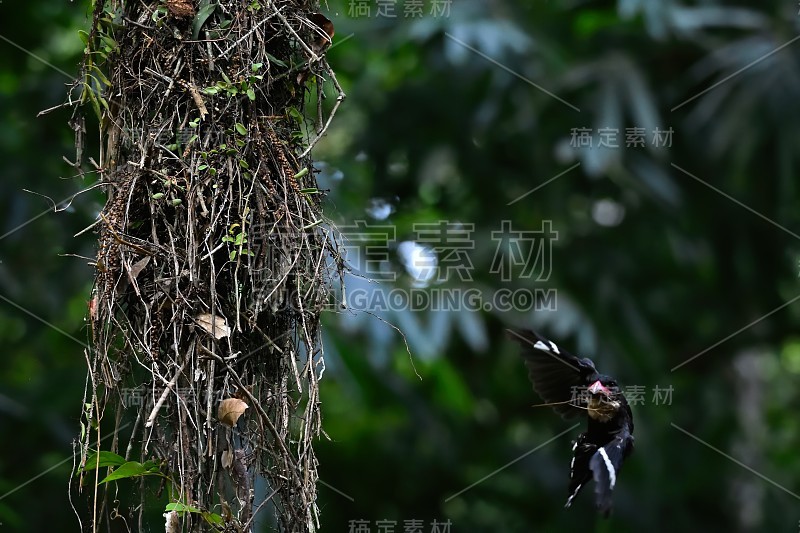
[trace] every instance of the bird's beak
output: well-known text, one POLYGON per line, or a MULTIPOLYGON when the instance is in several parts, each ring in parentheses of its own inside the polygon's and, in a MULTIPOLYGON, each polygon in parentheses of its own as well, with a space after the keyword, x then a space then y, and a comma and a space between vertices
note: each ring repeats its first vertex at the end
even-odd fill
POLYGON ((589 393, 593 395, 602 394, 606 396, 612 396, 611 390, 606 387, 599 381, 596 381, 587 389, 589 393))

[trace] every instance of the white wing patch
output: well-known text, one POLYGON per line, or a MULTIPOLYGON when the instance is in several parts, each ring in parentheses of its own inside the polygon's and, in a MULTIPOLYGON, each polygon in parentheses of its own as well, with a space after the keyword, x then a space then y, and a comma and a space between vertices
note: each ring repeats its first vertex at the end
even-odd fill
POLYGON ((609 473, 610 488, 613 489, 616 481, 616 473, 612 464, 604 448, 600 447, 599 451, 604 461, 606 467, 609 473))
POLYGON ((574 453, 577 448, 578 444, 578 443, 577 439, 572 447, 573 455, 570 465, 570 477, 573 478, 574 476, 574 469, 575 457, 574 453))
POLYGON ((544 351, 552 352, 560 356, 560 351, 555 343, 551 341, 547 341, 549 345, 544 342, 540 340, 536 340, 538 341, 532 346, 536 349, 544 351))
POLYGON ((565 505, 565 509, 566 508, 570 507, 572 500, 576 497, 582 486, 582 484, 581 484, 576 487, 576 488, 574 492, 570 495, 565 505))

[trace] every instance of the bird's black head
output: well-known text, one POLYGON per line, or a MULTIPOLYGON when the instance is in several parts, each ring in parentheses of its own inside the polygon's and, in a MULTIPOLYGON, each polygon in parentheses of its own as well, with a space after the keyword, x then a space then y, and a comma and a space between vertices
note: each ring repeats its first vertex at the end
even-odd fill
POLYGON ((587 405, 589 418, 590 417, 600 422, 606 422, 613 418, 622 405, 621 394, 617 382, 611 377, 603 375, 597 375, 592 379, 592 383, 587 387, 588 398, 587 405))
POLYGON ((619 386, 616 380, 608 375, 596 373, 595 375, 590 378, 591 383, 589 387, 595 386, 596 391, 592 394, 601 394, 603 393, 607 395, 612 396, 620 393, 619 386))

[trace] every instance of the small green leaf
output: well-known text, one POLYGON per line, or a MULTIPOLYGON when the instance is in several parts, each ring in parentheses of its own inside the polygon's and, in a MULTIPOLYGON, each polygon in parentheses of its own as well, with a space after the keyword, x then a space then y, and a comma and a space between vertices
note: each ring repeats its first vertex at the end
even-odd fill
MULTIPOLYGON (((81 40, 84 44, 88 46, 89 40, 89 35, 86 31, 82 30, 78 30, 78 34, 81 40)), ((256 70, 255 68, 254 71, 256 70)))
POLYGON ((87 89, 84 93, 88 98, 95 113, 98 119, 102 119, 102 113, 96 96, 93 91, 92 87, 87 87, 87 89))
POLYGON ((248 169, 250 168, 248 163, 243 159, 241 159, 239 160, 239 164, 242 168, 246 169, 248 169))
POLYGON ((266 53, 267 56, 269 60, 279 66, 284 67, 288 67, 288 65, 284 62, 272 55, 273 54, 266 53))
POLYGON ((171 511, 175 511, 179 513, 191 512, 194 513, 201 513, 201 510, 195 507, 185 504, 182 502, 174 502, 172 503, 168 503, 165 508, 165 511, 169 512, 171 511))
POLYGON ((175 197, 172 201, 172 205, 175 206, 182 204, 182 199, 176 198, 175 197))
POLYGON ((125 459, 117 454, 109 451, 100 451, 99 454, 95 453, 87 458, 83 471, 89 471, 99 467, 102 468, 112 466, 119 466, 125 464, 125 459), (98 454, 99 456, 99 465, 98 462, 98 454))
POLYGON ((110 49, 109 52, 115 50, 118 46, 117 42, 112 38, 107 35, 101 33, 100 37, 102 42, 110 49))
POLYGON ((235 251, 231 251, 229 255, 230 260, 233 261, 235 260, 237 252, 234 250, 235 251))
POLYGON ((151 17, 153 21, 158 23, 159 22, 164 18, 165 18, 167 14, 167 10, 166 6, 160 6, 153 12, 152 17, 151 17))
POLYGON ((253 88, 248 88, 246 92, 246 93, 248 97, 251 101, 255 101, 256 97, 255 92, 253 88))
POLYGON ((224 519, 219 514, 207 512, 202 512, 202 516, 208 523, 212 525, 223 526, 224 524, 224 519))
POLYGON ((295 174, 295 178, 297 179, 301 178, 307 174, 308 172, 308 167, 305 167, 303 168, 295 174))
MULTIPOLYGON (((257 72, 263 65, 263 63, 253 63, 251 66, 251 68, 253 72, 257 72)), ((87 37, 88 39, 88 35, 87 33, 87 37)))
POLYGON ((161 199, 164 197, 164 193, 155 193, 152 195, 152 199, 157 200, 161 199))
POLYGON ((144 463, 143 462, 143 466, 148 472, 153 473, 158 473, 160 470, 160 466, 158 462, 151 460, 149 460, 144 463))
POLYGON ((288 115, 293 118, 299 122, 303 122, 304 118, 304 116, 294 107, 289 107, 287 110, 288 115))
POLYGON ((124 463, 113 472, 104 478, 100 483, 101 484, 122 479, 142 476, 151 473, 150 470, 140 463, 133 461, 124 463))
POLYGON ((236 123, 235 126, 237 132, 241 135, 245 135, 247 134, 247 130, 245 126, 244 125, 240 123, 236 123))
POLYGON ((203 2, 200 4, 205 4, 200 7, 192 23, 192 36, 193 40, 197 40, 202 27, 217 8, 217 4, 203 2))

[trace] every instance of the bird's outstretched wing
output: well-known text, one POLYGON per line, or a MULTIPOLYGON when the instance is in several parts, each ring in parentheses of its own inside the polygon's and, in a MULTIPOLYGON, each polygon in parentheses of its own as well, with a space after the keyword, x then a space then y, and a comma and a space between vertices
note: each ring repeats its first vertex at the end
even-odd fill
POLYGON ((604 446, 598 448, 589 462, 589 466, 592 472, 595 483, 596 504, 599 512, 605 516, 610 513, 612 506, 612 496, 617 477, 625 457, 631 453, 633 448, 633 437, 629 435, 616 437, 604 446))
POLYGON ((570 481, 568 494, 568 498, 566 501, 565 508, 569 508, 575 498, 586 484, 592 479, 593 475, 589 465, 591 459, 597 451, 598 446, 587 438, 587 434, 583 432, 575 442, 572 449, 573 453, 573 458, 570 465, 570 481))
POLYGON ((571 403, 579 396, 581 387, 589 385, 598 374, 592 361, 587 358, 581 359, 560 348, 553 342, 529 330, 514 330, 508 329, 507 335, 522 345, 522 352, 534 389, 546 403, 557 403, 552 408, 564 418, 571 418, 580 415, 583 411, 571 403))

